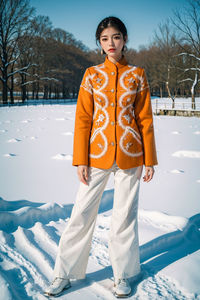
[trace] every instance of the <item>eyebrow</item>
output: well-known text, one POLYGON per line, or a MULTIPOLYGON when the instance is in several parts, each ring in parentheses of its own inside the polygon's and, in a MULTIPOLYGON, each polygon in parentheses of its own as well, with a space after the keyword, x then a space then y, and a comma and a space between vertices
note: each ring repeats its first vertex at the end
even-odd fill
MULTIPOLYGON (((118 35, 120 36, 120 33, 117 33, 113 34, 113 36, 118 35)), ((103 35, 100 37, 107 37, 107 35, 103 35)))

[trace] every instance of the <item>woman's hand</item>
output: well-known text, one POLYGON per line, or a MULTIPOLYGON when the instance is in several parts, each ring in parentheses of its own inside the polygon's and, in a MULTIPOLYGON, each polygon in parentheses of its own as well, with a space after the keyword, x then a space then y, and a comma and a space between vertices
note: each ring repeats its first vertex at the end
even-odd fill
POLYGON ((153 177, 154 171, 155 173, 153 166, 145 166, 145 176, 143 176, 143 181, 145 182, 149 182, 153 177))
POLYGON ((86 165, 80 165, 77 167, 77 171, 78 175, 80 181, 87 185, 89 184, 87 183, 88 177, 88 166, 86 165))

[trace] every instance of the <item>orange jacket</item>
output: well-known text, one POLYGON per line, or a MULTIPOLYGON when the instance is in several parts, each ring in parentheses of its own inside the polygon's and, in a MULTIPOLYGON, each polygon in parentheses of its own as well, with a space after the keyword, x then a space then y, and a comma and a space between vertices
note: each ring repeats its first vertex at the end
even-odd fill
POLYGON ((158 164, 156 150, 153 121, 153 116, 149 88, 144 69, 128 64, 124 54, 119 62, 115 64, 106 57, 104 63, 89 67, 85 71, 80 87, 77 101, 74 132, 73 157, 72 166, 86 165, 98 168, 107 169, 112 166, 115 158, 118 166, 122 169, 128 169, 141 165, 150 166, 158 164))

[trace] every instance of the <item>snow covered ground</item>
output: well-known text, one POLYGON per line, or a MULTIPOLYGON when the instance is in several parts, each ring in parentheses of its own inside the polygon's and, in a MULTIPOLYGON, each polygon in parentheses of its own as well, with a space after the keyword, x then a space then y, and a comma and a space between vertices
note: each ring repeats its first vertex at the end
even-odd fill
MULTIPOLYGON (((52 271, 57 251, 59 239, 69 219, 79 184, 76 169, 72 165, 73 135, 76 104, 69 105, 46 105, 15 107, 0 107, 0 236, 0 300, 10 300, 47 299, 42 294, 43 289, 52 278, 52 271)), ((200 212, 200 119, 195 117, 154 116, 154 123, 159 166, 155 166, 155 172, 153 180, 146 184, 141 178, 139 210, 139 231, 141 262, 144 273, 144 279, 135 286, 133 281, 133 293, 130 299, 150 300, 165 299, 200 299, 200 212)), ((88 264, 86 280, 72 281, 72 288, 63 293, 59 299, 84 300, 116 299, 110 291, 113 283, 112 272, 109 259, 107 242, 113 197, 114 175, 111 174, 101 201, 88 264)))

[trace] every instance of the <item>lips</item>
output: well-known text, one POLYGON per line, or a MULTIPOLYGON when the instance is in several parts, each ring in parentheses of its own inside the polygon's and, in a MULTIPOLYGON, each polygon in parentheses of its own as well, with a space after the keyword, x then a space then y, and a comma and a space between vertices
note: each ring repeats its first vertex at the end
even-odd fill
POLYGON ((109 49, 109 51, 116 51, 114 50, 116 49, 113 48, 109 49))

